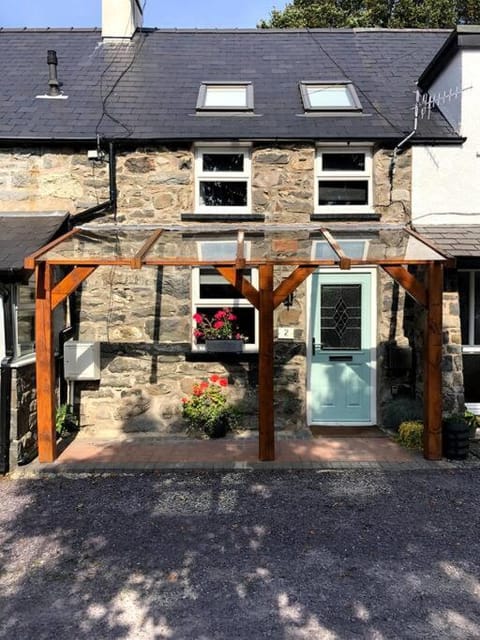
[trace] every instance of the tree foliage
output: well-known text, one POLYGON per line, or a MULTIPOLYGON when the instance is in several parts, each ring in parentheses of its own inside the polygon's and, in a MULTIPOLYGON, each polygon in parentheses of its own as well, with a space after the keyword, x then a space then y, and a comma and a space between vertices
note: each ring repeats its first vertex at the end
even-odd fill
POLYGON ((372 27, 395 28, 452 28, 458 24, 480 24, 480 0, 293 0, 283 10, 273 9, 269 19, 260 21, 259 28, 287 28, 372 27))

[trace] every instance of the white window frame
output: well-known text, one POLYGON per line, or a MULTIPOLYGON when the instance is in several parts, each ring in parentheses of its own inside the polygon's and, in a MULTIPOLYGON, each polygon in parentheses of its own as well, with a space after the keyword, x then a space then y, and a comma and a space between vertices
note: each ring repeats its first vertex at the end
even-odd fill
POLYGON ((253 85, 251 81, 203 81, 200 86, 196 107, 197 111, 216 112, 214 111, 226 112, 231 111, 235 112, 240 111, 252 111, 254 107, 253 85), (243 104, 206 105, 209 88, 223 88, 227 90, 230 88, 240 88, 244 89, 245 100, 243 104))
POLYGON ((314 196, 315 200, 315 213, 333 213, 338 214, 347 213, 373 213, 373 151, 371 146, 350 144, 348 145, 317 145, 316 151, 314 196), (367 199, 367 204, 363 205, 319 205, 318 201, 319 197, 319 180, 340 181, 353 178, 368 182, 367 199), (350 154, 363 153, 365 157, 365 166, 363 171, 323 171, 323 155, 328 153, 345 154, 350 154))
POLYGON ((475 344, 475 310, 476 306, 480 307, 480 300, 477 301, 475 295, 475 274, 480 273, 480 269, 458 269, 458 272, 468 273, 469 275, 468 315, 468 344, 462 344, 462 353, 473 354, 480 354, 480 344, 475 344))
POLYGON ((251 212, 251 145, 248 143, 244 144, 240 143, 236 144, 232 144, 225 145, 201 144, 195 146, 195 211, 199 213, 215 214, 219 215, 228 214, 243 214, 251 212), (245 206, 231 207, 233 206, 211 206, 203 205, 200 200, 200 183, 203 181, 222 182, 246 182, 247 202, 245 206), (244 162, 243 171, 219 172, 211 172, 203 170, 203 154, 237 154, 242 153, 244 157, 244 162))
MULTIPOLYGON (((12 321, 13 325, 12 330, 13 344, 14 354, 13 359, 15 362, 34 359, 35 358, 36 348, 35 337, 31 349, 23 353, 20 352, 19 333, 18 325, 19 319, 19 286, 28 286, 28 283, 13 284, 11 290, 12 298, 11 302, 12 306, 12 321)), ((33 300, 33 318, 35 322, 35 303, 33 300)), ((32 285, 34 287, 33 282, 32 285)))
MULTIPOLYGON (((229 298, 202 298, 200 295, 200 268, 211 268, 207 265, 204 267, 196 267, 192 268, 192 295, 191 318, 196 312, 199 307, 205 308, 210 308, 214 311, 227 307, 254 308, 255 340, 247 342, 243 344, 242 352, 247 353, 254 353, 258 352, 259 344, 259 319, 258 312, 249 301, 241 296, 229 298)), ((195 325, 192 319, 192 352, 206 352, 205 345, 196 343, 193 333, 195 325)), ((251 282, 254 287, 258 289, 258 269, 251 267, 251 282)), ((246 259, 249 259, 250 253, 250 243, 245 241, 244 250, 246 259)), ((198 242, 198 252, 201 260, 202 254, 201 242, 198 242)), ((209 243, 213 241, 205 241, 209 243)))
POLYGON ((6 342, 5 329, 5 320, 4 307, 5 303, 4 298, 0 293, 0 363, 5 358, 6 354, 6 347, 5 340, 6 342))

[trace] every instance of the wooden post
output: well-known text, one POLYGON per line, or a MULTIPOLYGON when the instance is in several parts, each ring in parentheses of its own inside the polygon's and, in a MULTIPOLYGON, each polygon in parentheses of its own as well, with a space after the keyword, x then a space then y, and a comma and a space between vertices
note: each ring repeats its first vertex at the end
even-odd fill
POLYGON ((55 372, 52 321, 51 295, 52 281, 52 271, 50 266, 44 262, 36 265, 36 292, 35 315, 37 411, 38 449, 40 462, 53 462, 56 456, 55 403, 55 372))
POLYGON ((441 370, 442 358, 442 302, 443 280, 443 264, 433 263, 428 264, 427 281, 427 310, 425 327, 424 388, 424 457, 429 460, 438 460, 442 458, 442 374, 441 370))
POLYGON ((258 399, 259 405, 259 458, 262 462, 275 460, 274 408, 274 350, 273 327, 274 306, 273 301, 273 264, 267 264, 259 266, 259 308, 260 324, 259 347, 259 395, 258 399))

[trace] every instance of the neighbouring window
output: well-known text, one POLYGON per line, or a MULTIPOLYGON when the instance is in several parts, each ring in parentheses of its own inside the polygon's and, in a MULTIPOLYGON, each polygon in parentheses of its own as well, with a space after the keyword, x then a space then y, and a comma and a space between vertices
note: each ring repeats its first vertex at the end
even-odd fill
MULTIPOLYGON (((240 333, 249 337, 242 348, 244 352, 258 352, 258 313, 248 300, 243 297, 229 282, 220 275, 214 267, 206 266, 194 268, 192 272, 192 317, 196 313, 204 314, 211 319, 217 311, 226 307, 230 308, 237 318, 236 322, 240 333)), ((236 242, 205 241, 198 243, 199 258, 204 261, 225 259, 236 256, 236 242)), ((258 269, 244 269, 241 274, 250 281, 254 287, 258 289, 258 269)), ((193 334, 196 324, 192 318, 192 345, 193 351, 204 351, 204 344, 202 339, 196 339, 193 334)), ((244 248, 246 257, 248 257, 250 249, 248 241, 244 248)))
POLYGON ((300 83, 300 88, 305 111, 361 111, 362 107, 354 87, 352 83, 348 81, 330 82, 309 82, 305 81, 300 83))
POLYGON ((316 160, 316 175, 315 188, 316 212, 357 213, 372 211, 372 164, 371 149, 351 147, 346 148, 338 147, 333 148, 318 148, 316 160))
POLYGON ((196 211, 200 213, 248 213, 250 209, 250 180, 251 168, 249 147, 243 146, 233 146, 231 147, 200 147, 196 149, 196 211))
POLYGON ((458 270, 458 278, 461 328, 465 402, 470 403, 480 403, 480 386, 478 382, 480 374, 480 270, 458 270))
POLYGON ((196 106, 197 110, 202 111, 240 111, 253 110, 254 105, 253 90, 253 86, 251 82, 235 82, 205 82, 201 83, 196 106))
POLYGON ((26 284, 21 284, 13 285, 11 289, 12 299, 13 336, 14 358, 17 359, 23 356, 32 355, 35 351, 35 290, 34 277, 26 284))

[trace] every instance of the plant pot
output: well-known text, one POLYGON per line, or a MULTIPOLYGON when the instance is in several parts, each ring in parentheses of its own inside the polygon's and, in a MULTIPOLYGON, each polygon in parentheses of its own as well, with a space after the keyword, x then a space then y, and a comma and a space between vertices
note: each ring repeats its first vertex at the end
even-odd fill
POLYGON ((242 340, 205 340, 205 347, 207 352, 216 353, 241 353, 243 350, 243 344, 244 344, 242 340))
POLYGON ((461 417, 452 417, 448 418, 443 421, 443 454, 447 459, 456 460, 463 460, 467 458, 469 451, 469 447, 470 427, 468 423, 461 417))
POLYGON ((228 430, 227 422, 223 419, 219 419, 204 428, 204 432, 209 438, 213 439, 225 437, 228 430))

